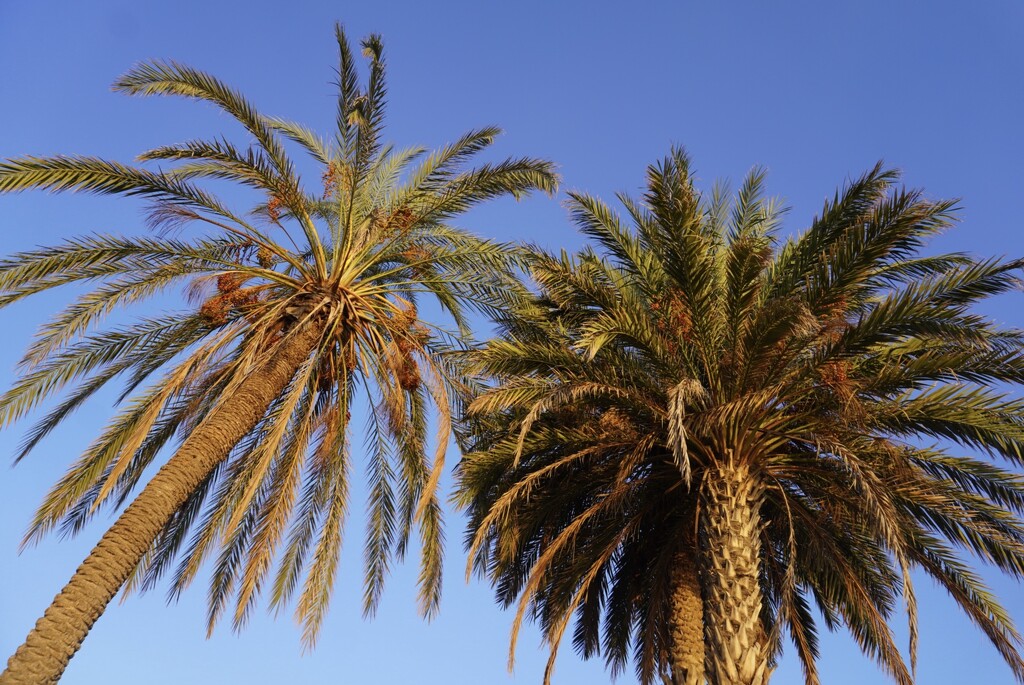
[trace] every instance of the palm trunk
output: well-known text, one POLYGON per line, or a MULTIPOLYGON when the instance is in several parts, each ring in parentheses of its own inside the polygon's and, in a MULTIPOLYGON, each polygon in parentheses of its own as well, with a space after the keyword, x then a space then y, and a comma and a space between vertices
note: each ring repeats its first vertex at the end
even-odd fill
POLYGON ((671 599, 670 634, 670 655, 674 685, 703 685, 705 681, 705 657, 703 607, 697 564, 691 552, 685 551, 675 556, 671 579, 673 590, 671 599))
POLYGON ((35 625, 24 643, 8 661, 7 669, 0 677, 1 685, 36 685, 56 682, 96 621, 133 571, 141 558, 172 515, 232 449, 258 422, 274 398, 282 392, 316 345, 320 334, 318 325, 308 323, 284 340, 271 359, 242 382, 229 400, 213 410, 183 443, 177 452, 160 470, 102 538, 35 625))
POLYGON ((702 514, 704 540, 706 633, 710 674, 717 685, 765 685, 769 678, 767 641, 761 618, 763 600, 759 581, 761 516, 760 511, 764 496, 764 486, 746 465, 729 462, 706 472, 706 499, 702 514))

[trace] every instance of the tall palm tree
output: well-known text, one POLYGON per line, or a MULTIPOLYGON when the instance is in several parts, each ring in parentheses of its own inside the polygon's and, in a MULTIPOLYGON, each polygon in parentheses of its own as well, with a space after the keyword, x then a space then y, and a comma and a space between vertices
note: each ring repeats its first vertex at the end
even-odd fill
POLYGON ((780 243, 778 203, 763 198, 763 172, 755 169, 732 200, 721 185, 706 197, 693 188, 687 155, 677 149, 648 171, 643 201, 619 196, 634 226, 628 229, 606 205, 588 195, 572 195, 572 214, 583 232, 599 244, 572 257, 533 250, 530 272, 540 291, 502 319, 500 335, 467 361, 492 386, 473 397, 461 434, 460 500, 472 513, 468 538, 472 564, 495 583, 502 602, 520 601, 514 631, 529 612, 540 621, 553 652, 575 613, 575 645, 586 657, 603 649, 613 671, 625 664, 632 646, 639 675, 646 684, 660 675, 677 683, 765 684, 787 631, 803 664, 807 683, 818 683, 816 607, 830 630, 844 624, 859 645, 901 684, 911 684, 916 652, 916 607, 910 571, 919 568, 936 580, 991 640, 1019 680, 1024 678, 1020 634, 959 552, 970 552, 1016 577, 1024 576, 1024 480, 997 462, 1024 462, 1024 403, 998 390, 1024 385, 1024 331, 1002 328, 970 310, 980 299, 1019 288, 1021 261, 978 260, 965 254, 919 255, 925 240, 950 224, 955 205, 896 187, 897 174, 876 167, 837 193, 805 232, 780 243), (888 622, 903 599, 910 624, 910 665, 901 657, 888 622))
POLYGON ((369 64, 366 86, 360 85, 350 45, 339 26, 337 130, 329 141, 294 123, 262 116, 244 97, 209 75, 172 62, 136 66, 114 84, 117 91, 142 95, 177 95, 212 103, 239 120, 256 144, 242 149, 223 139, 188 142, 147 151, 139 159, 179 164, 155 170, 85 157, 23 158, 0 163, 0 192, 42 189, 142 196, 152 201, 148 220, 159 228, 190 229, 186 237, 89 236, 48 249, 18 254, 0 262, 0 304, 6 305, 43 290, 71 283, 100 283, 43 327, 21 365, 21 377, 0 399, 0 424, 8 425, 69 385, 72 391, 28 434, 20 459, 95 391, 116 378, 124 380, 124 408, 48 495, 33 521, 28 540, 59 526, 75 532, 103 505, 124 503, 163 448, 181 439, 181 444, 95 547, 8 663, 0 683, 55 682, 108 602, 122 588, 149 587, 181 556, 172 581, 175 593, 192 581, 202 561, 219 549, 211 584, 210 628, 234 596, 233 624, 241 626, 259 592, 269 587, 272 606, 286 603, 301 584, 296 610, 307 644, 315 642, 331 591, 348 500, 350 408, 365 400, 371 410, 367 456, 370 492, 364 610, 374 611, 390 561, 402 556, 417 527, 423 547, 419 584, 422 612, 436 612, 441 584, 441 517, 437 491, 450 425, 450 406, 464 384, 445 355, 468 339, 467 307, 489 312, 511 275, 513 260, 507 247, 474 237, 449 223, 459 213, 489 198, 555 188, 550 163, 524 158, 467 168, 465 161, 488 146, 499 132, 492 127, 474 131, 428 156, 419 148, 396 150, 381 142, 386 90, 381 40, 374 35, 361 43, 369 64), (193 303, 189 310, 105 330, 96 328, 107 313, 184 284, 193 303), (255 190, 256 208, 245 213, 232 210, 198 184, 204 179, 228 180, 255 190), (287 139, 310 154, 322 172, 323 188, 305 189, 284 147, 287 139), (458 327, 453 331, 422 321, 416 307, 419 296, 431 297, 458 327), (437 408, 437 449, 427 450, 429 406, 437 408))

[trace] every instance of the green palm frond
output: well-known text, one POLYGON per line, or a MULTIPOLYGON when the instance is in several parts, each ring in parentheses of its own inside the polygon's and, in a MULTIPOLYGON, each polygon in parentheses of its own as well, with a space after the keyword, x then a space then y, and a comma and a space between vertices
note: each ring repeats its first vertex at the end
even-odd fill
POLYGON ((174 95, 211 102, 236 119, 256 140, 267 155, 282 178, 291 185, 296 185, 292 165, 279 141, 272 130, 247 100, 242 95, 214 77, 192 68, 172 62, 157 62, 137 64, 115 82, 114 90, 134 95, 174 95))
POLYGON ((290 140, 302 146, 316 161, 325 166, 329 165, 330 161, 338 155, 333 152, 326 141, 315 132, 299 123, 273 117, 265 117, 264 122, 271 129, 281 133, 290 140))

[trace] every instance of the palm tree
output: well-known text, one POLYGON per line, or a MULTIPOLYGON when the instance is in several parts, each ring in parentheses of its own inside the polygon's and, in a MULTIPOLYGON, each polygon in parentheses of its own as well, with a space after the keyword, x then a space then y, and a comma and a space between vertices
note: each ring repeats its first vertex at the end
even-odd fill
POLYGON ((55 682, 111 598, 122 588, 149 587, 180 557, 172 592, 188 586, 203 561, 220 548, 212 576, 210 628, 234 596, 233 624, 241 626, 259 592, 269 586, 272 606, 285 604, 301 584, 296 610, 306 644, 315 642, 331 591, 348 499, 350 410, 357 401, 370 406, 368 453, 370 492, 364 607, 372 613, 391 560, 402 556, 415 528, 423 541, 419 596, 423 614, 436 612, 441 584, 442 525, 437 490, 450 428, 450 407, 464 384, 445 355, 468 340, 467 308, 490 313, 515 263, 505 246, 479 239, 450 224, 454 216, 487 199, 556 187, 550 163, 524 158, 466 168, 465 161, 488 146, 499 132, 492 127, 474 131, 428 156, 419 148, 396 150, 381 142, 386 90, 381 40, 374 35, 361 43, 369 64, 367 84, 361 88, 349 43, 340 27, 335 31, 340 52, 336 135, 326 141, 300 125, 263 116, 242 96, 211 76, 171 62, 137 65, 114 85, 118 91, 143 95, 177 95, 212 103, 238 120, 256 144, 242 149, 223 139, 160 147, 140 155, 142 161, 178 162, 169 169, 150 170, 87 157, 22 158, 0 163, 0 192, 43 189, 143 196, 152 201, 149 223, 164 229, 198 228, 186 237, 89 236, 48 249, 14 255, 0 263, 0 305, 67 283, 99 282, 41 330, 14 386, 0 400, 0 423, 8 425, 66 387, 73 389, 28 435, 20 459, 87 398, 116 377, 124 380, 124 409, 52 490, 34 518, 28 540, 59 526, 75 532, 103 505, 125 503, 162 448, 181 439, 181 445, 106 533, 10 660, 0 682, 55 682), (105 314, 184 283, 193 302, 189 310, 106 330, 96 328, 105 314), (247 214, 233 211, 198 184, 204 179, 228 180, 255 190, 257 206, 247 214), (285 139, 307 151, 323 173, 323 188, 305 189, 285 150, 285 139), (421 321, 416 307, 419 296, 430 297, 458 326, 451 330, 421 321), (437 407, 437 448, 427 451, 430 405, 437 407))
POLYGON ((1020 634, 959 553, 967 551, 1017 577, 1024 575, 1024 481, 996 461, 1024 462, 1024 404, 994 387, 1024 384, 1024 332, 1000 327, 970 310, 981 299, 1020 287, 1021 261, 979 260, 963 254, 918 255, 926 239, 950 225, 955 204, 896 187, 897 175, 878 166, 837 193, 804 233, 779 243, 779 204, 763 197, 763 172, 755 169, 732 200, 723 185, 704 197, 693 187, 687 155, 677 149, 649 170, 643 201, 619 196, 634 226, 628 229, 606 205, 588 195, 572 194, 572 215, 582 231, 599 244, 572 257, 533 250, 530 272, 540 291, 502 319, 499 336, 466 361, 491 386, 473 397, 460 436, 466 454, 459 467, 460 502, 470 510, 470 563, 495 584, 502 603, 520 602, 513 635, 525 615, 537 617, 554 652, 575 614, 574 646, 586 657, 604 650, 611 669, 621 669, 632 651, 641 681, 754 685, 767 682, 787 631, 811 683, 818 683, 816 608, 830 630, 844 624, 858 644, 901 684, 911 684, 916 651, 916 607, 910 573, 916 567, 934 578, 991 640, 1018 678, 1024 680, 1020 634), (888 622, 903 598, 911 635, 909 668, 896 645, 888 622))

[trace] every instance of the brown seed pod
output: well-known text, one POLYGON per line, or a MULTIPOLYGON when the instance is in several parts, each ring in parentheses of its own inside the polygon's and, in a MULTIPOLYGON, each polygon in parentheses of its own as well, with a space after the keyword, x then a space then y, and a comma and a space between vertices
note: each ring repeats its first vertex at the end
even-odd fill
POLYGON ((222 294, 230 293, 238 290, 244 278, 241 274, 229 273, 221 274, 217 277, 217 290, 222 294))
POLYGON ((683 299, 678 293, 673 292, 666 295, 656 297, 652 302, 649 308, 656 314, 658 330, 669 340, 669 344, 674 350, 678 348, 673 341, 678 340, 687 341, 691 340, 692 324, 692 318, 688 307, 683 299))
POLYGON ((256 260, 259 265, 264 268, 271 268, 275 262, 275 258, 272 252, 267 248, 261 245, 256 254, 256 260))
POLYGON ((329 197, 337 191, 346 192, 351 186, 351 173, 348 166, 337 162, 331 162, 322 175, 323 187, 324 191, 323 194, 325 198, 329 197))
POLYGON ((412 211, 407 207, 401 207, 393 212, 389 218, 388 225, 393 229, 399 232, 404 232, 409 230, 416 221, 416 217, 412 211))
POLYGON ((844 297, 832 304, 827 310, 823 312, 819 318, 822 328, 821 333, 823 338, 826 343, 831 344, 838 342, 846 331, 850 328, 850 324, 847 320, 846 315, 847 303, 844 297))
POLYGON ((674 293, 669 304, 669 319, 671 327, 677 336, 684 340, 689 340, 692 327, 692 318, 688 307, 679 295, 674 293))
POLYGON ((411 303, 402 303, 392 315, 392 319, 398 330, 407 329, 417 323, 418 319, 418 312, 416 306, 411 303))
POLYGON ((346 373, 350 373, 356 370, 358 362, 355 347, 350 344, 345 349, 343 358, 344 366, 346 373))
POLYGON ((421 246, 415 245, 409 247, 400 254, 406 262, 410 264, 415 264, 419 262, 424 262, 430 259, 430 252, 421 246))
POLYGON ((334 356, 329 355, 321 359, 317 373, 318 385, 318 390, 325 392, 329 390, 335 383, 339 375, 334 356))
POLYGON ((244 307, 258 301, 260 293, 259 288, 251 287, 253 288, 242 288, 234 290, 226 294, 225 297, 230 305, 234 308, 244 307))
POLYGON ((322 174, 323 190, 324 197, 328 197, 333 193, 337 186, 336 163, 331 162, 322 174))
POLYGON ((270 219, 275 222, 279 221, 281 214, 281 209, 284 205, 283 201, 275 195, 270 198, 267 205, 267 214, 270 219))
POLYGON ((204 302, 199 311, 200 315, 210 324, 219 325, 226 322, 229 309, 229 304, 222 295, 217 295, 204 302))
POLYGON ((823 385, 842 399, 848 399, 854 394, 854 388, 849 377, 849 363, 844 360, 835 360, 823 363, 819 369, 819 376, 823 385))
POLYGON ((626 414, 617 408, 611 408, 604 412, 598 420, 598 424, 603 433, 609 437, 618 438, 627 441, 635 439, 637 433, 634 424, 626 414))
POLYGON ((396 372, 397 379, 401 388, 407 391, 413 391, 419 388, 421 380, 418 365, 411 357, 403 355, 402 362, 396 372))

